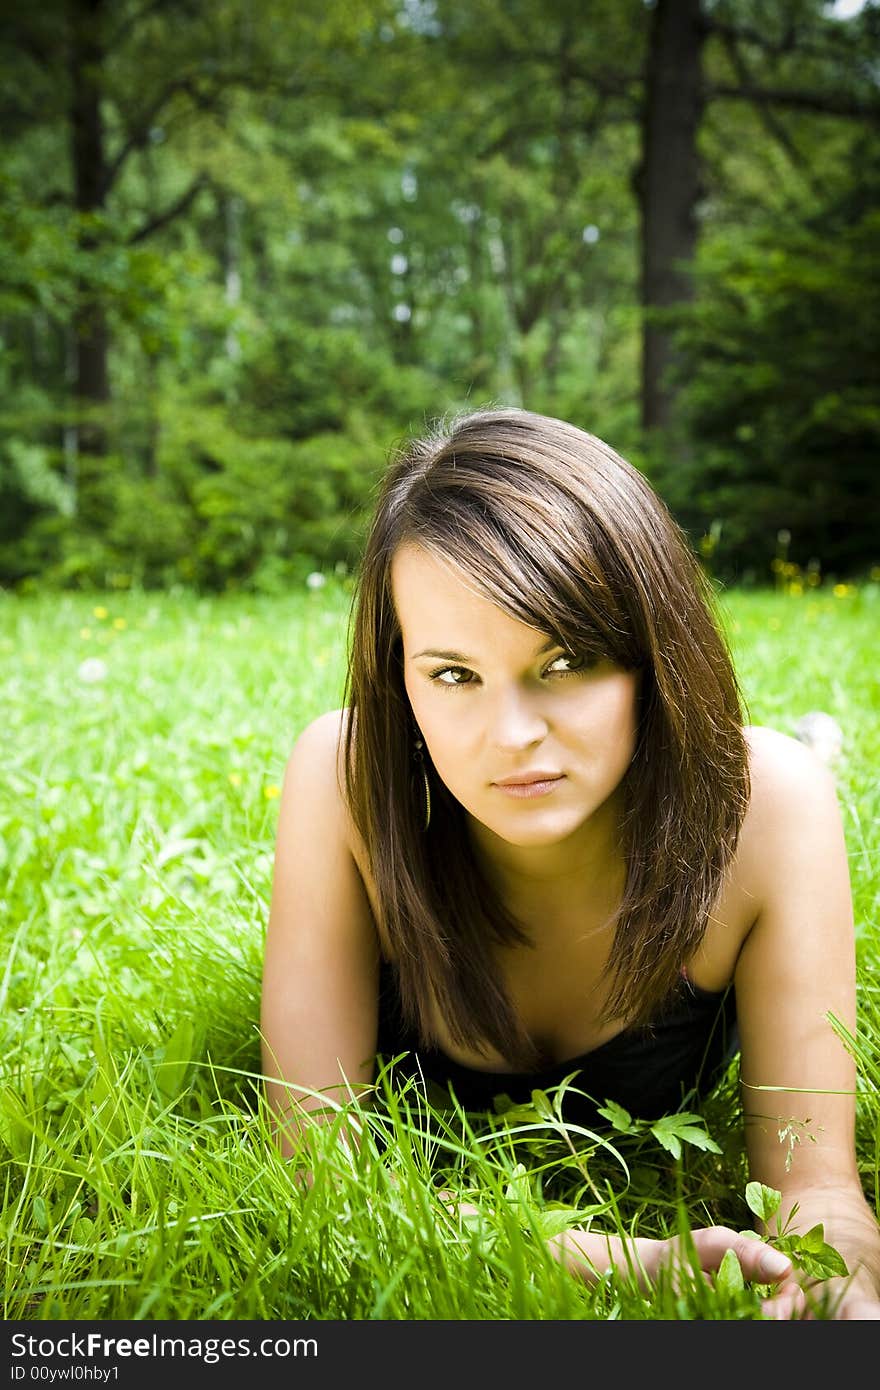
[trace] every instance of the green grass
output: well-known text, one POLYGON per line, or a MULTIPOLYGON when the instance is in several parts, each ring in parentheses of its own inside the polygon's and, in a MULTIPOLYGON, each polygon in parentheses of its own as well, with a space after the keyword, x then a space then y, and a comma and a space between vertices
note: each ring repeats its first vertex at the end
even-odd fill
MULTIPOLYGON (((349 592, 335 582, 281 599, 147 594, 0 596, 0 713, 3 729, 0 799, 0 1175, 3 1319, 579 1319, 758 1318, 758 1292, 659 1285, 650 1298, 624 1277, 585 1287, 548 1256, 544 1236, 575 1215, 612 1230, 652 1236, 714 1222, 751 1227, 734 1075, 725 1079, 683 1138, 646 1123, 593 1136, 566 1131, 548 1105, 486 1119, 436 1112, 412 1091, 346 1117, 363 1131, 353 1154, 328 1126, 313 1136, 314 1185, 304 1190, 269 1138, 259 1082, 259 981, 280 782, 289 747, 307 720, 340 702, 349 592), (476 1216, 449 1213, 437 1197, 442 1186, 477 1207, 476 1216), (87 660, 104 662, 103 678, 90 681, 87 660)), ((880 586, 869 584, 841 595, 725 592, 719 600, 753 721, 789 731, 807 710, 824 709, 843 725, 846 747, 837 769, 858 925, 860 1008, 858 1154, 866 1192, 876 1206, 880 1165, 878 905, 880 894, 880 689, 875 676, 880 586)))

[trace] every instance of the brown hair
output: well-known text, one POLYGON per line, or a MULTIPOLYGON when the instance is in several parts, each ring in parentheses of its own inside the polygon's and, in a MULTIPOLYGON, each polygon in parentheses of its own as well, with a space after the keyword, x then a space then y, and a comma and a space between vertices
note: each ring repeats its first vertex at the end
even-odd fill
POLYGON ((383 478, 362 560, 353 610, 344 700, 351 713, 345 735, 346 794, 376 882, 384 947, 394 961, 404 1019, 427 1044, 438 1042, 430 1023, 433 1004, 457 1043, 483 1050, 488 1043, 515 1065, 534 1065, 538 1054, 492 969, 491 944, 529 939, 502 906, 473 855, 463 812, 426 760, 432 795, 431 826, 424 830, 423 788, 412 763, 415 726, 404 685, 400 629, 389 583, 392 557, 405 541, 451 557, 482 593, 516 619, 557 639, 566 649, 604 656, 626 670, 640 670, 637 745, 622 785, 622 843, 627 875, 610 958, 606 1018, 633 1017, 649 1022, 669 999, 685 963, 700 942, 737 842, 750 791, 741 697, 730 656, 713 615, 713 591, 677 523, 640 472, 599 439, 564 421, 518 409, 483 409, 461 415, 397 450, 383 478))

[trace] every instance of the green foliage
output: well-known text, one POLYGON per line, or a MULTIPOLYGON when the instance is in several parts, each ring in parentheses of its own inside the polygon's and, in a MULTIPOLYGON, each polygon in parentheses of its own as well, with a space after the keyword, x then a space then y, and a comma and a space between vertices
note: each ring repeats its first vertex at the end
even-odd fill
POLYGON ((38 311, 63 313, 73 298, 75 279, 79 266, 72 248, 75 244, 73 218, 66 209, 45 209, 34 203, 21 179, 11 167, 8 155, 0 165, 0 311, 8 319, 38 311))
POLYGON ((615 1131, 634 1136, 649 1134, 676 1160, 682 1156, 682 1145, 686 1143, 708 1152, 720 1153, 721 1149, 707 1133, 703 1118, 700 1114, 690 1111, 680 1111, 663 1116, 654 1121, 634 1119, 623 1107, 607 1099, 598 1111, 611 1125, 615 1131))
POLYGON ((716 1289, 722 1294, 732 1298, 744 1293, 745 1285, 741 1267, 735 1251, 731 1248, 726 1251, 723 1257, 714 1281, 716 1289))
MULTIPOLYGON (((797 1214, 798 1206, 794 1204, 782 1229, 774 1231, 770 1226, 769 1239, 773 1245, 791 1258, 793 1266, 810 1278, 820 1280, 845 1276, 850 1272, 839 1252, 824 1240, 824 1226, 820 1222, 802 1234, 790 1231, 797 1214)), ((746 1203, 760 1221, 769 1225, 781 1205, 782 1193, 757 1182, 751 1182, 746 1186, 746 1203)))
POLYGON ((769 1222, 778 1210, 781 1203, 781 1195, 778 1191, 758 1182, 750 1182, 746 1188, 745 1195, 748 1208, 763 1222, 769 1222))
POLYGON ((458 405, 510 401, 576 421, 646 467, 718 576, 766 579, 780 530, 792 534, 789 563, 833 573, 859 572, 877 561, 868 519, 876 507, 877 388, 868 366, 877 324, 875 94, 877 27, 872 7, 844 25, 816 0, 706 4, 706 109, 700 136, 704 180, 695 308, 679 318, 678 435, 670 443, 639 438, 642 103, 651 6, 446 0, 412 6, 360 0, 229 0, 99 6, 91 35, 101 52, 94 62, 70 45, 71 6, 52 0, 12 15, 0 39, 0 79, 16 96, 0 179, 0 584, 98 586, 120 582, 276 589, 315 566, 352 563, 370 490, 391 441, 458 405), (105 329, 110 400, 78 373, 84 314, 105 329), (71 82, 94 98, 88 159, 72 128, 71 82), (757 103, 718 96, 741 85, 773 88, 773 99, 757 103), (102 448, 92 449, 87 426, 103 433, 102 448))
POLYGON ((654 453, 648 471, 696 544, 708 537, 713 570, 722 577, 765 576, 784 534, 788 559, 804 569, 811 563, 843 577, 862 573, 878 560, 876 532, 862 523, 866 516, 880 515, 880 476, 875 465, 880 438, 880 407, 872 361, 880 320, 880 215, 873 207, 853 221, 828 212, 805 226, 794 223, 706 236, 696 267, 697 298, 692 308, 668 316, 678 324, 678 422, 688 441, 654 453))
POLYGON ((18 583, 38 573, 42 582, 63 587, 102 588, 109 584, 157 588, 180 582, 205 592, 236 586, 270 592, 303 579, 312 569, 353 568, 362 548, 373 490, 385 461, 389 440, 378 437, 369 419, 352 413, 339 427, 301 439, 244 433, 232 409, 170 400, 163 414, 156 472, 148 477, 119 457, 80 458, 76 492, 46 463, 47 451, 30 450, 14 439, 7 447, 7 473, 10 496, 17 490, 17 535, 0 552, 0 576, 18 583))

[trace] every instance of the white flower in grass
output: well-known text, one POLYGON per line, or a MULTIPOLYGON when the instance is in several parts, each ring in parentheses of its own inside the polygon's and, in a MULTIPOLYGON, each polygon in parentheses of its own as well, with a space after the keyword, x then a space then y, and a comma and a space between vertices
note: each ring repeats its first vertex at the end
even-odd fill
POLYGON ((103 681, 107 675, 107 665, 102 659, 92 657, 86 659, 79 665, 77 673, 80 680, 88 684, 94 684, 103 681))
POLYGON ((305 583, 310 590, 316 590, 322 588, 326 582, 326 576, 320 572, 311 572, 307 577, 305 583))
POLYGON ((822 711, 811 711, 802 717, 795 726, 794 736, 809 746, 825 762, 830 765, 837 761, 842 751, 843 743, 843 732, 837 721, 830 715, 822 711))

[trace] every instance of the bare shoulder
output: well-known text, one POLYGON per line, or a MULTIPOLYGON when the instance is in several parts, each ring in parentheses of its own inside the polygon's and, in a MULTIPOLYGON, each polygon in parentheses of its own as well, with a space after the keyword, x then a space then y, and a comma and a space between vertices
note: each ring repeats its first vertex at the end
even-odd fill
POLYGON ((350 709, 340 708, 323 713, 312 720, 299 732, 287 764, 287 777, 297 783, 301 795, 315 798, 325 807, 334 811, 336 820, 360 869, 363 874, 365 856, 362 842, 351 816, 345 790, 345 738, 350 718, 350 709))
POLYGON ((300 792, 319 799, 323 805, 338 801, 340 810, 345 810, 343 769, 344 763, 344 740, 348 711, 344 709, 335 709, 317 716, 302 728, 295 741, 287 762, 286 775, 289 780, 296 781, 300 792))
POLYGON ((836 781, 831 768, 805 743, 772 727, 751 725, 743 729, 748 747, 751 785, 750 802, 741 833, 740 856, 744 871, 757 880, 766 882, 766 872, 778 864, 785 847, 796 842, 802 852, 811 848, 820 854, 827 846, 829 837, 839 840, 841 820, 836 781))
POLYGON ((749 752, 749 765, 752 784, 752 798, 758 809, 767 802, 777 804, 811 790, 819 796, 835 790, 835 778, 830 768, 807 743, 768 726, 749 725, 743 730, 749 752))
POLYGON ((303 727, 296 739, 293 751, 306 750, 306 756, 317 758, 335 756, 340 744, 347 720, 348 713, 347 709, 335 709, 324 713, 316 717, 303 727))

